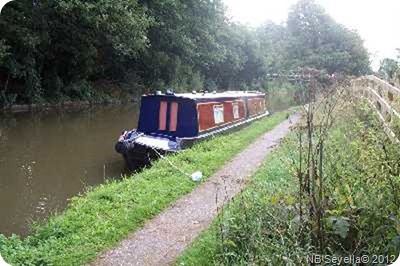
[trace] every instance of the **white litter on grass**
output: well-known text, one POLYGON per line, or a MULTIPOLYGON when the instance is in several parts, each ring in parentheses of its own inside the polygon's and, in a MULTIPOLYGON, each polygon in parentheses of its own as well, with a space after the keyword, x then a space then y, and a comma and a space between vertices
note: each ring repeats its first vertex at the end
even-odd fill
POLYGON ((200 181, 201 180, 203 175, 202 176, 202 172, 198 171, 197 171, 191 174, 191 176, 192 180, 196 182, 200 181))
POLYGON ((184 175, 188 176, 189 177, 194 181, 197 182, 201 180, 203 175, 201 171, 197 171, 191 174, 189 174, 185 172, 172 163, 169 159, 158 152, 155 148, 151 147, 160 158, 166 160, 171 166, 184 175))
POLYGON ((5 262, 2 257, 0 253, 0 266, 11 266, 11 265, 5 262))

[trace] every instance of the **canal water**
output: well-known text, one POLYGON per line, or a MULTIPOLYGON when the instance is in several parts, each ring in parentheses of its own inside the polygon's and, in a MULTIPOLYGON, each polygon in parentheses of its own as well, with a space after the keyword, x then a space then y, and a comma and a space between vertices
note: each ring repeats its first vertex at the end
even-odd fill
POLYGON ((6 235, 16 234, 27 235, 31 221, 42 221, 51 214, 60 212, 66 207, 69 198, 85 191, 88 186, 93 186, 103 183, 105 179, 116 179, 127 173, 123 159, 114 150, 114 144, 122 130, 136 127, 138 116, 138 106, 131 104, 126 106, 105 106, 71 110, 52 110, 36 112, 12 114, 0 114, 0 233, 6 235))

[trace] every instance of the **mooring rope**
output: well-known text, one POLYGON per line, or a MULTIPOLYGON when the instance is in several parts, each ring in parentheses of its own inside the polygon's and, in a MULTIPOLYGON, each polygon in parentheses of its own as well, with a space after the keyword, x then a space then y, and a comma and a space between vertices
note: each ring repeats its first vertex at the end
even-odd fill
POLYGON ((165 160, 174 168, 179 172, 184 175, 189 177, 194 181, 198 181, 201 179, 202 175, 203 174, 199 171, 197 171, 191 174, 189 174, 185 172, 178 167, 171 161, 166 157, 159 152, 153 147, 150 146, 150 147, 160 158, 165 160))

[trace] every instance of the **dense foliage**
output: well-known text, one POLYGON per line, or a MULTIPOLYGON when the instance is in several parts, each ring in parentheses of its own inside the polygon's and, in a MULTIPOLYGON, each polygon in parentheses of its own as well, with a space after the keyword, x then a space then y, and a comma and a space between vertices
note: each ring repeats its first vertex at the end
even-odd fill
POLYGON ((131 93, 138 93, 169 88, 179 91, 225 89, 240 89, 253 88, 263 81, 266 73, 296 71, 300 67, 311 67, 325 70, 329 73, 341 72, 358 76, 369 71, 368 55, 358 34, 337 23, 320 7, 311 0, 302 0, 293 7, 288 17, 287 26, 269 22, 256 29, 251 29, 228 20, 222 0, 135 0, 112 2, 106 0, 88 1, 79 0, 73 1, 62 0, 58 1, 42 0, 38 1, 18 0, 9 3, 3 8, 0 19, 0 105, 10 105, 16 102, 23 103, 57 102, 74 99, 95 101, 105 95, 117 95, 122 87, 131 93))
MULTIPOLYGON (((398 256, 400 249, 400 153, 397 145, 388 138, 371 108, 363 102, 351 103, 347 102, 337 110, 332 128, 325 142, 324 155, 319 160, 323 161, 323 178, 312 188, 312 197, 319 198, 317 190, 323 186, 322 200, 320 206, 322 213, 321 225, 322 246, 314 239, 318 227, 308 215, 313 207, 301 209, 298 174, 300 145, 307 148, 306 137, 299 141, 299 128, 269 157, 242 194, 234 199, 213 224, 178 261, 177 265, 308 265, 307 256, 314 254, 342 257, 352 255, 356 257, 369 256, 369 263, 353 263, 358 265, 391 264, 398 256)), ((303 164, 308 156, 303 152, 303 164)), ((308 166, 303 165, 306 172, 308 166)))

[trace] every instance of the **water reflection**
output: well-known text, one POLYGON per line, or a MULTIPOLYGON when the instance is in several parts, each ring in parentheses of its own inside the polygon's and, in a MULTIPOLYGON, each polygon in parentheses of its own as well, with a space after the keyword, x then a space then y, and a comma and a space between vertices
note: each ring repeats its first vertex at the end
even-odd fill
POLYGON ((122 130, 136 126, 137 120, 137 106, 111 106, 74 110, 52 110, 37 112, 14 114, 0 114, 0 233, 8 235, 12 233, 26 234, 31 220, 41 220, 53 212, 59 212, 67 205, 67 199, 85 190, 85 187, 103 183, 105 178, 117 178, 126 171, 122 158, 114 152, 114 144, 117 137, 122 130))

